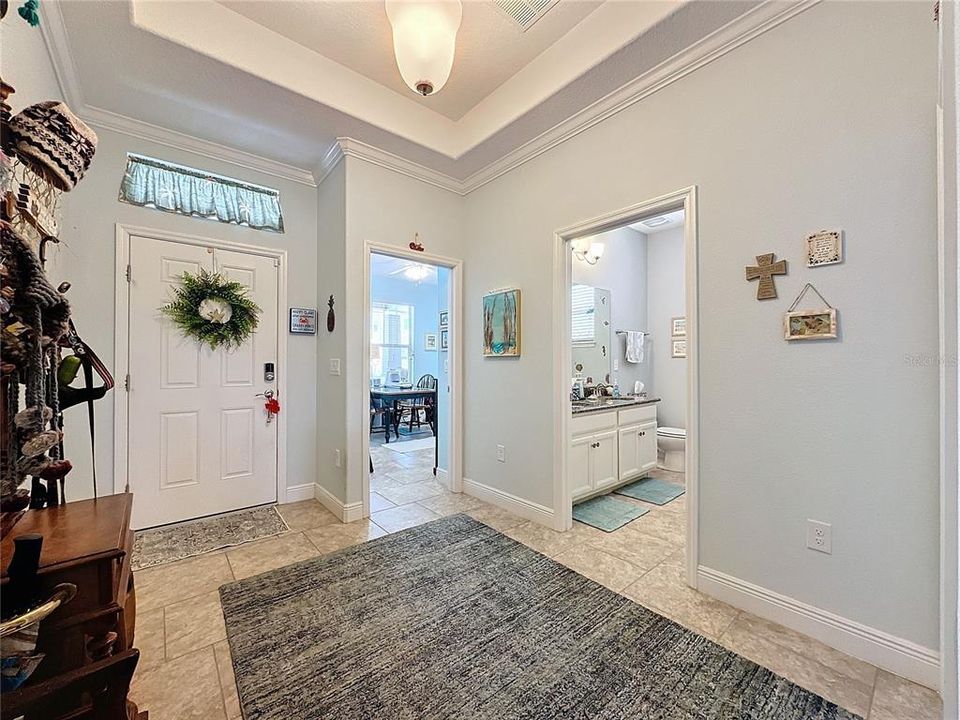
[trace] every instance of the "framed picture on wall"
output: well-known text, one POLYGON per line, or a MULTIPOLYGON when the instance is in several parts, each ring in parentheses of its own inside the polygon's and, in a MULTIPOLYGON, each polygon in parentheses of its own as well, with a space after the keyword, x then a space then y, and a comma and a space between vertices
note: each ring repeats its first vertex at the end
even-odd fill
POLYGON ((425 351, 437 351, 437 335, 432 333, 425 334, 424 347, 425 351))
POLYGON ((444 328, 448 327, 449 319, 449 315, 448 311, 443 311, 439 313, 439 327, 444 328))
POLYGON ((785 314, 783 323, 785 339, 790 341, 797 340, 837 339, 837 311, 834 307, 825 309, 792 311, 785 314))
POLYGON ((686 337, 686 316, 682 317, 673 317, 671 320, 671 337, 686 337))
POLYGON ((685 338, 676 338, 671 340, 671 358, 686 358, 687 354, 687 342, 685 338))
POLYGON ((442 329, 440 332, 440 349, 443 351, 448 350, 448 329, 442 329))
POLYGON ((483 357, 519 357, 521 353, 521 327, 521 294, 519 289, 513 288, 491 292, 482 297, 483 326, 483 357))

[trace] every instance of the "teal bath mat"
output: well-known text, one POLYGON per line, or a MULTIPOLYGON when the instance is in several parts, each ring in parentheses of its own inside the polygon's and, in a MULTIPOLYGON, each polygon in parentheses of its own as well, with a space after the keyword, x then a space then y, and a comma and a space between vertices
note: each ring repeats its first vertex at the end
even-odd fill
POLYGON ((575 505, 573 509, 573 519, 607 532, 612 532, 641 516, 645 514, 650 510, 607 496, 600 496, 575 505))
POLYGON ((685 493, 685 487, 653 478, 645 478, 618 489, 614 493, 658 505, 664 505, 685 493))

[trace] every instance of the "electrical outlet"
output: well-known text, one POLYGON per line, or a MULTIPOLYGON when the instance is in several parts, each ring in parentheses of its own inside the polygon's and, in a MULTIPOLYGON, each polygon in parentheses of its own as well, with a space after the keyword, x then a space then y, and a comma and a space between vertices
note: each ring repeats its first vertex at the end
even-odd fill
POLYGON ((832 525, 824 522, 808 519, 807 522, 807 548, 828 554, 832 554, 832 525))
POLYGON ((615 356, 613 363, 613 369, 615 372, 619 370, 619 358, 615 356))
POLYGON ((341 375, 341 363, 339 358, 331 358, 329 361, 329 374, 337 376, 341 375))
POLYGON ((503 463, 505 462, 505 445, 497 445, 496 453, 497 461, 503 463))
POLYGON ((342 467, 342 457, 340 449, 334 449, 334 466, 338 468, 342 467))

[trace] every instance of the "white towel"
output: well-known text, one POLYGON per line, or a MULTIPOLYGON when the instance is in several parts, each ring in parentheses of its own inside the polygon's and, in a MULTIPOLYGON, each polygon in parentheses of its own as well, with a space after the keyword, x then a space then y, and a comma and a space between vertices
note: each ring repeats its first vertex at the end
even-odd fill
POLYGON ((645 334, 637 331, 626 331, 626 361, 634 364, 643 362, 644 358, 644 348, 645 334))

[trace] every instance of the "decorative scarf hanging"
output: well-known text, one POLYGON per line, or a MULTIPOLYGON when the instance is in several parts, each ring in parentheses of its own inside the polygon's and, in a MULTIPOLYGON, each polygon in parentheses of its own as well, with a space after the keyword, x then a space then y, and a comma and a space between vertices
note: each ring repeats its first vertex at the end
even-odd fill
POLYGON ((119 198, 123 202, 155 209, 282 233, 284 232, 279 191, 186 167, 129 153, 126 171, 120 187, 119 198))

